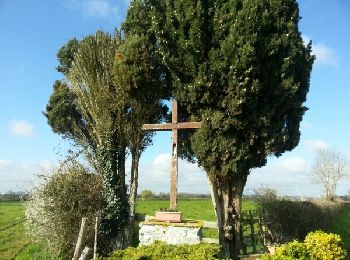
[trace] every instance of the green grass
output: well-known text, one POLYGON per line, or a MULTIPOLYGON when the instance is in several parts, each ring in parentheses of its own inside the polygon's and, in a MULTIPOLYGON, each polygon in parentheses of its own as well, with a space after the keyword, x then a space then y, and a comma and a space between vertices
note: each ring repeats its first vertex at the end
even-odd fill
POLYGON ((27 247, 31 243, 30 238, 26 235, 24 225, 24 207, 23 203, 17 202, 0 202, 0 259, 6 260, 9 259, 15 259, 18 254, 27 247))
POLYGON ((333 233, 339 234, 341 237, 345 247, 348 253, 347 260, 350 260, 350 203, 346 203, 348 204, 343 208, 341 212, 334 220, 331 225, 330 230, 333 233))
MULTIPOLYGON (((34 260, 38 259, 47 260, 52 259, 46 251, 44 246, 32 242, 25 232, 24 221, 24 205, 20 202, 0 202, 0 260, 14 259, 21 260, 34 260)), ((186 200, 179 200, 178 205, 178 209, 183 212, 184 218, 191 219, 197 219, 211 221, 216 221, 212 204, 210 199, 204 199, 190 200, 186 200)), ((343 242, 350 254, 350 204, 347 204, 338 217, 336 217, 331 226, 331 232, 341 235, 343 242)), ((160 208, 169 208, 169 200, 137 200, 136 212, 143 214, 152 215, 160 208)), ((218 238, 217 229, 203 229, 203 237, 214 238, 218 238)), ((256 205, 253 201, 243 200, 243 210, 252 210, 256 209, 256 205)), ((350 256, 346 259, 350 260, 350 256)))
MULTIPOLYGON (((210 199, 198 199, 194 200, 178 200, 178 210, 183 213, 183 218, 188 219, 192 219, 212 221, 216 221, 214 210, 210 199)), ((144 200, 138 199, 136 206, 136 212, 142 214, 151 215, 153 216, 155 211, 159 210, 161 208, 169 208, 169 200, 144 200)), ((243 200, 242 206, 243 210, 252 210, 256 209, 256 205, 254 202, 247 200, 243 200)))
POLYGON ((35 243, 34 243, 32 244, 31 244, 22 251, 16 256, 16 260, 51 260, 52 258, 43 245, 35 243))

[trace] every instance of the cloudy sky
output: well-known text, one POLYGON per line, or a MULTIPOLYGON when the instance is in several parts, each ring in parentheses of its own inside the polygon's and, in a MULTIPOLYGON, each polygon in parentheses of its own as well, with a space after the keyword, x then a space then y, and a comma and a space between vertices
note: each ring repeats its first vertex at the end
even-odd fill
MULTIPOLYGON (((35 174, 47 171, 61 159, 69 145, 64 140, 52 133, 42 114, 52 90, 53 81, 62 77, 55 69, 57 65, 56 54, 59 48, 72 37, 80 38, 93 33, 99 29, 111 32, 119 25, 125 16, 129 0, 0 0, 0 192, 26 190, 36 181, 35 174)), ((246 193, 250 193, 256 188, 263 186, 275 188, 282 194, 313 196, 321 196, 321 189, 317 184, 313 184, 310 177, 310 169, 315 157, 315 151, 321 147, 332 147, 349 155, 350 143, 349 103, 350 97, 349 81, 350 61, 349 35, 350 21, 350 2, 346 0, 299 0, 301 19, 300 27, 304 40, 313 40, 313 51, 317 58, 312 74, 311 86, 306 105, 309 109, 304 118, 301 129, 302 134, 299 146, 293 151, 285 154, 279 158, 269 158, 267 165, 261 169, 252 169, 246 188, 246 193)), ((162 133, 155 136, 154 143, 143 155, 140 165, 140 189, 151 189, 157 192, 169 192, 170 154, 170 133, 162 133)), ((208 193, 206 174, 196 166, 181 160, 179 170, 179 192, 208 193)), ((337 194, 346 194, 350 189, 350 180, 344 180, 339 185, 337 194)))

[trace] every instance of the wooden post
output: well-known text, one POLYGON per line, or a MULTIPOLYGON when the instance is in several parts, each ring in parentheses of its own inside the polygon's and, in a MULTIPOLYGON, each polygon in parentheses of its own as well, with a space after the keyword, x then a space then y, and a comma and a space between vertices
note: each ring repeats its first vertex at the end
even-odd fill
POLYGON ((240 235, 241 245, 243 252, 244 255, 247 255, 247 246, 244 240, 244 232, 243 223, 241 223, 240 228, 240 235))
POLYGON ((255 223, 253 214, 251 210, 249 210, 249 217, 250 233, 251 240, 252 242, 253 254, 256 254, 257 250, 256 249, 256 245, 255 234, 254 225, 255 223))
POLYGON ((77 260, 79 256, 80 248, 81 250, 82 241, 85 229, 87 218, 85 217, 83 217, 81 223, 80 229, 77 241, 74 253, 72 260, 77 260))
POLYGON ((98 231, 99 217, 97 216, 95 220, 95 227, 94 242, 93 257, 94 260, 97 258, 97 239, 98 231))

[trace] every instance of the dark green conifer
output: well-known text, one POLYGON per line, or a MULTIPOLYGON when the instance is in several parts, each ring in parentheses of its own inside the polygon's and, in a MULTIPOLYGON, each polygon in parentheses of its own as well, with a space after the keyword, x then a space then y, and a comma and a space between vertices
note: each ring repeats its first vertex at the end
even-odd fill
POLYGON ((267 157, 273 155, 280 156, 283 152, 291 150, 297 146, 300 136, 299 126, 306 109, 303 104, 309 89, 310 75, 314 58, 311 54, 311 44, 304 45, 298 26, 300 18, 297 2, 292 0, 166 0, 161 2, 153 0, 153 23, 159 42, 160 50, 168 67, 172 73, 175 96, 192 118, 202 120, 204 126, 191 137, 191 147, 200 165, 205 169, 211 182, 219 225, 220 243, 228 256, 236 258, 239 253, 239 241, 241 206, 241 199, 244 187, 251 169, 264 166, 267 157))

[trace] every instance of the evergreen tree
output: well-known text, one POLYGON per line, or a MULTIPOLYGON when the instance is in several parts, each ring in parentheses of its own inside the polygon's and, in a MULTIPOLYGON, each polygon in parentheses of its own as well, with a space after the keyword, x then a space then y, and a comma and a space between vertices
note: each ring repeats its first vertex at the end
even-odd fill
POLYGON ((311 42, 305 47, 298 28, 299 16, 298 6, 296 0, 167 0, 163 1, 149 0, 153 11, 152 20, 154 29, 157 34, 160 51, 173 77, 174 90, 173 94, 186 109, 189 117, 203 122, 203 127, 195 132, 191 138, 191 147, 199 163, 206 171, 211 184, 219 226, 219 240, 227 256, 236 259, 239 253, 241 203, 242 193, 251 169, 264 166, 269 155, 280 156, 283 152, 292 150, 298 144, 300 136, 299 126, 306 109, 303 105, 309 88, 310 75, 314 58, 311 54, 311 42))

